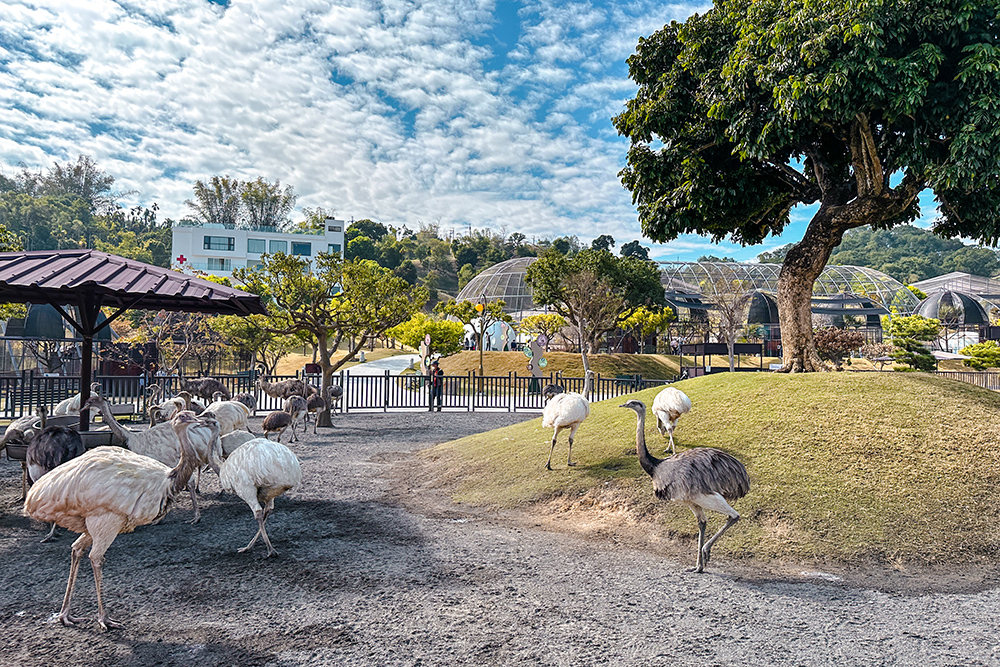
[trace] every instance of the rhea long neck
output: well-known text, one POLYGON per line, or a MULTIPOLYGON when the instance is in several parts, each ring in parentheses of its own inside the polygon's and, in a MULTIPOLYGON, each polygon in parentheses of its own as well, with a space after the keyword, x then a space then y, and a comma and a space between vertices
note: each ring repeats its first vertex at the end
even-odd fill
POLYGON ((645 440, 645 410, 637 410, 636 446, 640 464, 647 474, 652 476, 656 467, 661 461, 650 454, 647 448, 645 440))
POLYGON ((198 460, 188 436, 188 429, 191 425, 176 431, 180 445, 181 455, 178 464, 167 474, 170 482, 170 496, 174 496, 187 486, 191 476, 198 467, 198 460))

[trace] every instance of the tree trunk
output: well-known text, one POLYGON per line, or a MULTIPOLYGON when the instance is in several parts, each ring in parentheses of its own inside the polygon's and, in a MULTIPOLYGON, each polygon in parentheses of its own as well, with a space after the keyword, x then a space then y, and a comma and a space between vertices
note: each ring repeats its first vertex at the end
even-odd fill
POLYGON ((319 362, 322 370, 320 391, 325 403, 323 410, 316 415, 316 427, 332 427, 333 425, 330 410, 330 403, 327 399, 328 395, 328 390, 331 384, 333 371, 330 351, 328 348, 326 336, 317 336, 316 347, 319 351, 319 362))
POLYGON ((735 372, 735 366, 734 351, 735 339, 730 335, 727 339, 727 344, 729 364, 729 372, 735 372))
POLYGON ((818 356, 813 338, 811 300, 814 283, 825 267, 833 248, 840 244, 844 230, 833 224, 829 210, 822 206, 809 225, 801 241, 790 249, 784 261, 779 277, 777 289, 777 304, 779 315, 783 364, 779 372, 813 372, 830 370, 818 356))

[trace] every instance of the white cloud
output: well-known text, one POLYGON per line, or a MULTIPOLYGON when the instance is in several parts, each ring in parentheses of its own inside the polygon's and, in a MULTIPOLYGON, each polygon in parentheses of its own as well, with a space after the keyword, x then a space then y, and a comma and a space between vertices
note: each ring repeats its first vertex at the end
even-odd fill
MULTIPOLYGON (((630 199, 616 178, 627 148, 609 122, 633 89, 623 64, 639 37, 690 11, 685 5, 526 2, 518 13, 522 25, 494 39, 494 2, 486 0, 367 1, 345 0, 234 1, 225 9, 203 1, 130 3, 83 0, 71 3, 0 4, 1 86, 10 93, 11 108, 0 108, 0 146, 5 164, 43 166, 89 153, 142 203, 158 202, 163 216, 182 217, 194 180, 222 173, 245 179, 261 175, 295 186, 301 206, 325 206, 345 217, 370 217, 415 228, 422 221, 457 227, 506 227, 530 236, 576 235, 586 240, 607 232, 624 241, 642 237, 630 199)), ((666 252, 683 245, 650 246, 666 252)))

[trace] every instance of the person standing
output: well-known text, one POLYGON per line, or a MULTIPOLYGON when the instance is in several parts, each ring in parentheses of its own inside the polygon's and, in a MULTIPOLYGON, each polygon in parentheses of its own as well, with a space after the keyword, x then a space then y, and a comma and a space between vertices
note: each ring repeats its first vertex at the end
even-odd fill
POLYGON ((441 412, 443 395, 443 370, 441 370, 438 361, 434 360, 431 364, 429 371, 430 399, 429 409, 433 412, 436 400, 436 410, 441 412))

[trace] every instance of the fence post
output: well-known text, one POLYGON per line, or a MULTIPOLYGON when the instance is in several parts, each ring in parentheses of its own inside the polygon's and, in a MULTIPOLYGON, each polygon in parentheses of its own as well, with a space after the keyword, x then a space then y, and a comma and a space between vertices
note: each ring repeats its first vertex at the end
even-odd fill
POLYGON ((390 380, 390 372, 387 368, 385 371, 385 385, 383 407, 383 411, 387 413, 390 399, 390 388, 389 384, 390 380))

